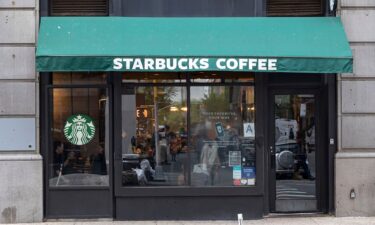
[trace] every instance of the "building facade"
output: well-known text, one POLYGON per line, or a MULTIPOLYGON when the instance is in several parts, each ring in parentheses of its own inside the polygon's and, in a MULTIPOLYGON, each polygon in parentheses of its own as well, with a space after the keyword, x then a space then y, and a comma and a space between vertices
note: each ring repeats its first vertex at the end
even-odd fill
MULTIPOLYGON (((354 72, 337 75, 329 72, 307 73, 291 73, 212 71, 125 71, 83 70, 77 66, 78 58, 57 67, 37 73, 35 63, 39 67, 55 65, 48 54, 35 56, 40 17, 56 16, 63 19, 47 26, 41 27, 38 51, 46 46, 45 34, 62 31, 75 35, 80 29, 64 30, 70 23, 84 31, 98 17, 135 17, 133 27, 142 24, 149 29, 129 30, 141 36, 156 27, 156 31, 168 31, 162 21, 136 19, 140 17, 160 17, 171 18, 167 23, 173 31, 205 33, 188 26, 190 19, 185 20, 183 30, 171 17, 245 17, 244 21, 229 19, 226 23, 249 23, 245 18, 271 16, 333 16, 336 12, 329 10, 331 1, 308 1, 302 6, 276 1, 191 1, 171 2, 163 0, 153 2, 120 0, 83 2, 51 0, 26 1, 5 1, 0 4, 5 34, 0 34, 1 76, 2 93, 1 116, 3 138, 0 157, 0 176, 9 182, 0 183, 0 200, 1 222, 29 222, 52 218, 112 218, 120 220, 163 219, 235 219, 238 213, 243 213, 246 219, 259 218, 273 212, 313 212, 334 213, 339 216, 360 215, 369 216, 374 214, 371 205, 371 174, 366 172, 371 166, 372 148, 371 129, 372 113, 370 97, 373 68, 373 42, 371 1, 338 1, 336 5, 353 52, 354 72), (79 127, 70 124, 88 124, 86 136, 73 139, 79 127), (80 16, 92 16, 84 23, 78 20, 80 16), (64 16, 72 16, 72 22, 64 23, 64 16), (357 26, 356 21, 361 21, 362 26, 357 26)), ((155 32, 152 39, 175 41, 155 32)), ((202 18, 202 23, 209 31, 211 21, 202 18)), ((126 61, 119 60, 114 66, 126 67, 126 61)), ((175 67, 186 66, 180 57, 175 67)), ((84 41, 77 44, 76 50, 87 45, 84 41)), ((84 37, 89 43, 91 30, 87 29, 88 35, 84 37)), ((103 21, 99 18, 95 26, 100 27, 103 21)), ((168 33, 178 39, 178 33, 168 33)), ((149 45, 145 52, 155 49, 149 45)), ((172 58, 168 65, 174 68, 172 58)), ((220 55, 229 60, 230 55, 220 55)), ((184 36, 195 37, 187 32, 184 36)))
POLYGON ((374 2, 368 1, 352 1, 340 0, 337 15, 341 17, 353 52, 354 64, 353 68, 355 72, 348 74, 341 74, 338 78, 338 135, 339 139, 338 152, 336 155, 336 182, 335 186, 336 194, 336 215, 341 216, 365 216, 374 215, 374 207, 371 206, 374 190, 372 182, 373 178, 372 174, 368 172, 371 168, 374 160, 373 149, 374 145, 371 133, 373 117, 372 100, 373 93, 372 89, 373 81, 373 75, 375 71, 374 63, 374 33, 371 28, 374 26, 374 2), (356 193, 356 197, 352 199, 348 197, 352 191, 356 193))
POLYGON ((1 112, 1 133, 0 176, 2 181, 0 185, 1 194, 0 199, 0 223, 26 222, 41 221, 43 217, 43 181, 42 158, 40 154, 39 139, 39 82, 35 67, 35 55, 39 16, 39 2, 32 0, 19 1, 0 1, 0 30, 0 60, 1 112))

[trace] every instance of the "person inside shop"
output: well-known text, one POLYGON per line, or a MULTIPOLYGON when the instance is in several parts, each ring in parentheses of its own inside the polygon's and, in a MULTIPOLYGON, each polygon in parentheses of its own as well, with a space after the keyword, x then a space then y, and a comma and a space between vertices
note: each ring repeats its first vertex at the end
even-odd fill
POLYGON ((78 160, 75 152, 74 151, 70 151, 67 155, 67 157, 64 162, 63 167, 63 174, 71 174, 76 173, 78 172, 77 168, 78 160))
POLYGON ((306 140, 306 136, 309 131, 314 125, 314 118, 311 118, 309 124, 307 124, 305 129, 301 129, 301 131, 297 133, 299 134, 297 139, 299 152, 296 156, 297 163, 295 167, 295 177, 299 179, 303 178, 304 179, 314 180, 315 178, 311 173, 307 160, 307 152, 305 140, 306 140), (299 171, 301 167, 303 171, 302 176, 301 178, 299 172, 299 171))
POLYGON ((64 143, 60 141, 55 141, 54 144, 54 154, 53 167, 55 176, 58 176, 62 174, 62 171, 65 158, 64 149, 64 143))
POLYGON ((92 174, 107 175, 107 169, 105 156, 104 149, 101 145, 97 145, 96 151, 91 157, 91 172, 92 174))
POLYGON ((202 165, 203 170, 206 170, 208 174, 209 178, 209 183, 210 185, 214 185, 216 174, 217 176, 218 169, 220 165, 220 162, 218 154, 218 144, 216 138, 216 134, 215 130, 211 129, 210 128, 207 132, 207 138, 205 141, 201 151, 200 161, 202 165))
POLYGON ((195 148, 197 153, 196 157, 197 155, 197 160, 200 161, 201 156, 201 152, 203 148, 205 141, 205 140, 209 139, 207 137, 207 135, 204 129, 199 129, 198 132, 197 137, 196 135, 195 148))
POLYGON ((161 163, 163 165, 171 165, 168 160, 169 159, 170 151, 170 133, 169 126, 167 125, 165 125, 165 127, 159 130, 159 145, 160 153, 159 151, 161 163))
POLYGON ((172 162, 176 162, 176 156, 178 152, 179 149, 177 136, 174 132, 170 132, 169 135, 169 147, 171 156, 171 160, 172 162))

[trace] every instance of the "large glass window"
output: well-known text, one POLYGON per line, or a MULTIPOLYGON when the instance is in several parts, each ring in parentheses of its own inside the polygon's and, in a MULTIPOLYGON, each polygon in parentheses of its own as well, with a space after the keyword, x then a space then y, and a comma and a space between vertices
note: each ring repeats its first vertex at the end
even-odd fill
POLYGON ((171 74, 123 74, 122 115, 122 186, 129 186, 251 186, 255 185, 256 162, 255 143, 255 110, 253 77, 245 74, 231 74, 230 79, 223 74, 207 73, 171 74))
POLYGON ((52 88, 49 93, 52 105, 52 109, 50 112, 51 139, 48 164, 49 168, 48 174, 50 186, 108 186, 109 158, 109 128, 108 130, 109 116, 108 96, 106 88, 52 88))

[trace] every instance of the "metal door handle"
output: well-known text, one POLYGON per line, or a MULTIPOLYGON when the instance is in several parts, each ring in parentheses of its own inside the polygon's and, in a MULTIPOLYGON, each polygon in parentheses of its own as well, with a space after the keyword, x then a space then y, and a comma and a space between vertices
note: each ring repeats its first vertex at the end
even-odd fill
POLYGON ((270 159, 271 169, 275 169, 276 164, 274 151, 273 146, 268 147, 270 148, 270 159))
POLYGON ((273 146, 270 146, 270 151, 271 155, 274 155, 274 151, 273 146))

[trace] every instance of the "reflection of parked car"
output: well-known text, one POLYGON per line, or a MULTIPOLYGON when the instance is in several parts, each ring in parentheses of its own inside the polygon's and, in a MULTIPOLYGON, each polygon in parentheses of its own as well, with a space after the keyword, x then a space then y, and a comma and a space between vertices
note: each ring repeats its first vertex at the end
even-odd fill
POLYGON ((290 175, 294 173, 294 166, 296 162, 295 157, 298 151, 298 146, 296 142, 295 141, 291 141, 290 143, 283 144, 274 146, 276 147, 275 161, 276 159, 276 174, 285 174, 290 175))
POLYGON ((298 145, 296 139, 298 129, 298 125, 296 120, 290 120, 281 118, 283 119, 275 119, 275 152, 276 170, 276 174, 294 174, 294 166, 296 162, 295 157, 298 152, 298 145))

